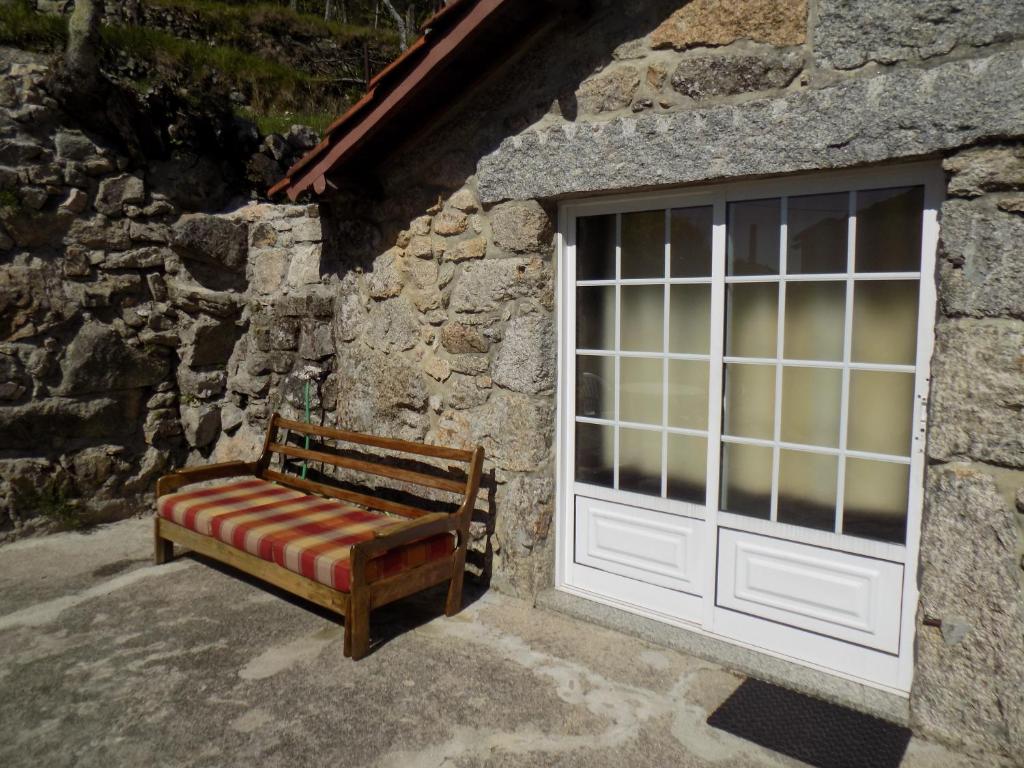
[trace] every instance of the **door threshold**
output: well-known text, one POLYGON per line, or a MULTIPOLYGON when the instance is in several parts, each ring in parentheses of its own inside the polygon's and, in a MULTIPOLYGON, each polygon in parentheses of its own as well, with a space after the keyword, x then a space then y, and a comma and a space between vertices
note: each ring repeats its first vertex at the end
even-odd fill
POLYGON ((551 588, 537 595, 536 604, 539 608, 565 614, 584 621, 645 640, 651 643, 702 658, 743 674, 832 702, 902 725, 909 723, 909 698, 745 647, 674 624, 668 624, 563 590, 551 588))

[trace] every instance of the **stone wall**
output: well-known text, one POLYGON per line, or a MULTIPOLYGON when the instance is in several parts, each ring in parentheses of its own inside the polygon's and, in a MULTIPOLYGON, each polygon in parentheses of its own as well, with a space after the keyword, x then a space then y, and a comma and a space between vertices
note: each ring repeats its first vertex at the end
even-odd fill
POLYGON ((912 722, 920 732, 968 748, 1020 754, 1022 641, 1022 507, 1021 338, 1021 213, 1019 169, 1024 107, 1021 75, 1024 3, 860 2, 821 0, 667 1, 638 4, 596 3, 589 18, 572 18, 573 46, 565 46, 564 24, 537 38, 501 71, 467 94, 423 135, 382 162, 373 185, 325 204, 342 240, 325 225, 325 250, 342 249, 327 271, 358 272, 362 344, 348 348, 401 371, 402 391, 389 389, 383 411, 377 385, 357 392, 336 418, 370 423, 344 410, 371 414, 390 429, 444 442, 483 439, 492 457, 495 533, 490 539, 495 583, 524 595, 552 582, 553 563, 551 528, 555 403, 547 372, 557 344, 550 326, 550 245, 505 247, 503 220, 528 222, 564 197, 945 157, 951 198, 943 207, 940 294, 922 556, 917 670, 912 698, 912 722), (476 193, 479 207, 460 234, 449 234, 464 188, 476 193), (482 240, 480 257, 448 267, 453 242, 482 240), (533 263, 541 280, 524 284, 533 263))
MULTIPOLYGON (((249 320, 250 281, 256 297, 280 269, 287 273, 281 291, 302 281, 319 280, 319 221, 308 217, 306 207, 247 206, 226 218, 191 212, 203 207, 237 207, 214 159, 188 156, 147 163, 134 161, 98 137, 79 131, 47 93, 48 61, 43 57, 3 48, 0 62, 0 541, 38 531, 108 520, 152 509, 154 481, 162 472, 209 455, 221 433, 230 435, 240 428, 239 400, 227 392, 225 367, 249 320), (260 219, 281 230, 278 255, 258 247, 249 259, 249 225, 260 245, 260 219)), ((311 139, 300 131, 290 138, 308 147, 311 139)), ((277 173, 281 171, 272 155, 265 156, 277 173)), ((288 142, 278 135, 264 146, 288 142)))

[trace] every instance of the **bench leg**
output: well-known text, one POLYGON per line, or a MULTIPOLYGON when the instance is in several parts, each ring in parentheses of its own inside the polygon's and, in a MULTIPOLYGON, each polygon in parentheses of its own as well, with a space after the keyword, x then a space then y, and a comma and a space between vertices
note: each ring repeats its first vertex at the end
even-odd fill
POLYGON ((161 565, 166 563, 173 559, 173 542, 162 538, 160 535, 160 526, 159 517, 154 520, 154 561, 156 565, 161 565))
POLYGON ((350 614, 346 616, 346 636, 351 630, 351 637, 349 641, 350 656, 355 661, 362 659, 368 651, 369 645, 369 607, 368 596, 364 590, 358 590, 353 592, 349 599, 350 614))
POLYGON ((346 601, 345 607, 344 626, 344 633, 343 654, 345 658, 350 658, 352 654, 352 602, 350 596, 346 601))
POLYGON ((463 581, 465 566, 465 549, 458 549, 453 560, 453 573, 449 585, 445 607, 445 615, 449 617, 456 615, 461 610, 462 604, 463 581))

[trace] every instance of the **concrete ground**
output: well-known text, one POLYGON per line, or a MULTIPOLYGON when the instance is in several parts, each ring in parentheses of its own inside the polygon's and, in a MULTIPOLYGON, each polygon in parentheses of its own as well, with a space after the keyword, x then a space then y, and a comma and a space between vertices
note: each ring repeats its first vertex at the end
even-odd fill
MULTIPOLYGON (((186 556, 160 568, 151 566, 151 520, 128 520, 84 534, 61 534, 0 547, 0 766, 286 766, 317 765, 410 768, 433 766, 793 766, 802 764, 706 726, 705 719, 742 680, 719 666, 492 593, 477 596, 459 616, 446 620, 439 612, 444 596, 437 591, 375 611, 371 630, 380 641, 371 655, 357 664, 342 658, 342 621, 219 567, 186 556)), ((993 765, 915 739, 903 764, 915 768, 993 765)))

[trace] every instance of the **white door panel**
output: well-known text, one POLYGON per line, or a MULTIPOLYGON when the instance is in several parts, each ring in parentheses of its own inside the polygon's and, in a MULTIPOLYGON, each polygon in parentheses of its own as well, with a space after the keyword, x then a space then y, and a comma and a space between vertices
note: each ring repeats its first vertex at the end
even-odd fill
POLYGON ((576 562, 671 589, 701 595, 704 521, 577 496, 576 503, 576 562))
POLYGON ((722 528, 720 535, 717 605, 891 653, 898 653, 903 566, 898 564, 722 528))

